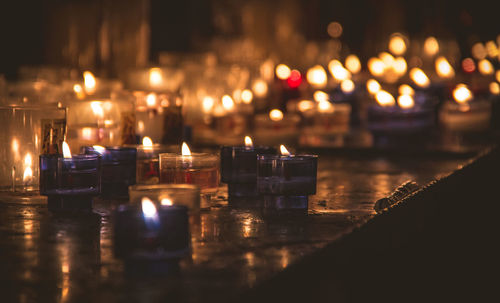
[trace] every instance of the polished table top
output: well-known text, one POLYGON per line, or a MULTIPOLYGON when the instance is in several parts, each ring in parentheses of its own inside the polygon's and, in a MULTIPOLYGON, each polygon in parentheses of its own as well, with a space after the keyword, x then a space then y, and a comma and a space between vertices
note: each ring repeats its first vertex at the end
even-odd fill
POLYGON ((42 197, 4 194, 0 195, 0 281, 3 286, 1 302, 122 302, 183 301, 192 302, 230 300, 236 298, 245 290, 265 281, 279 271, 344 234, 374 215, 373 206, 376 200, 387 195, 403 182, 413 180, 422 185, 458 169, 467 159, 435 155, 417 156, 385 156, 378 155, 320 155, 319 162, 317 195, 311 197, 308 215, 284 215, 268 214, 256 209, 235 209, 228 206, 224 188, 211 208, 191 217, 191 225, 193 254, 191 260, 183 260, 178 267, 167 264, 126 264, 113 256, 112 230, 112 211, 119 202, 98 200, 94 205, 94 214, 65 216, 51 214, 46 208, 46 199, 42 197))

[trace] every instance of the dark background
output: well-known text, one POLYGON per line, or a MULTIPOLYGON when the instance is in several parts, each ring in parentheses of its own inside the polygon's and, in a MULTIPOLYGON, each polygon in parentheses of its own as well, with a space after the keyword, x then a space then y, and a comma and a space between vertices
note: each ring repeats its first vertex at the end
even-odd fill
MULTIPOLYGON (((477 41, 495 40, 499 30, 498 22, 499 2, 482 0, 476 1, 431 0, 409 1, 385 0, 312 0, 270 1, 253 0, 264 4, 284 7, 293 2, 301 6, 300 27, 307 39, 327 39, 326 27, 330 21, 338 21, 343 25, 344 31, 341 38, 354 52, 367 55, 376 41, 386 38, 391 32, 400 31, 408 34, 413 38, 424 37, 434 35, 440 38, 457 38, 463 55, 467 55, 472 44, 477 41)), ((57 28, 48 24, 58 18, 57 9, 62 6, 103 5, 107 0, 40 0, 36 1, 18 0, 16 1, 4 1, 0 6, 0 72, 10 78, 14 77, 19 66, 49 63, 58 64, 50 55, 50 49, 47 45, 57 28)), ((214 22, 214 7, 223 8, 230 13, 237 10, 246 1, 234 0, 185 0, 181 1, 163 0, 125 0, 121 3, 144 1, 149 3, 150 43, 149 58, 154 62, 159 51, 192 51, 195 40, 199 44, 218 34, 233 35, 237 36, 239 29, 238 18, 234 19, 234 30, 231 34, 218 32, 214 22)))

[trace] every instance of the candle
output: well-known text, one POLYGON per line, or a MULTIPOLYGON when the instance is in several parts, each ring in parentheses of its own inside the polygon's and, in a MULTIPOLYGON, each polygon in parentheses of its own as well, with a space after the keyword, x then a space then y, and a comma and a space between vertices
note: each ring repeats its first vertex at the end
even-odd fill
POLYGON ((89 147, 83 147, 82 150, 84 154, 98 154, 101 158, 102 175, 101 184, 101 195, 108 198, 115 198, 128 197, 128 187, 136 183, 136 157, 137 151, 135 148, 127 147, 105 147, 97 145, 89 147))
POLYGON ((142 145, 136 146, 137 152, 136 177, 136 184, 155 184, 159 183, 160 176, 159 163, 159 155, 162 153, 172 152, 175 147, 173 146, 156 144, 147 136, 142 139, 142 145))
POLYGON ((199 186, 203 195, 207 197, 210 197, 216 193, 219 183, 219 158, 216 154, 200 153, 191 153, 189 148, 185 142, 182 146, 181 154, 173 153, 164 153, 159 155, 160 163, 160 183, 165 184, 193 184, 199 186))
POLYGON ((228 184, 229 203, 231 203, 234 198, 245 197, 250 197, 254 198, 258 196, 256 187, 257 169, 257 155, 271 154, 275 154, 276 152, 275 148, 263 146, 254 147, 251 138, 247 136, 245 138, 245 146, 223 146, 221 149, 221 181, 228 184))
POLYGON ((213 117, 216 134, 214 138, 217 144, 229 144, 241 138, 241 135, 247 132, 249 128, 250 115, 253 113, 252 108, 249 104, 243 103, 236 104, 231 96, 225 94, 221 99, 221 104, 216 105, 213 112, 213 117))
POLYGON ((69 147, 66 142, 63 142, 63 158, 59 155, 40 155, 40 194, 48 197, 48 208, 52 211, 56 211, 91 210, 93 197, 99 195, 101 188, 101 175, 100 156, 94 154, 90 155, 76 155, 72 156, 69 147))
POLYGON ((260 114, 255 116, 254 125, 255 125, 254 134, 255 141, 259 144, 271 146, 276 142, 283 142, 289 144, 296 144, 299 136, 298 125, 300 121, 300 117, 295 114, 284 114, 280 109, 273 109, 267 114, 260 114))
POLYGON ((191 185, 139 185, 131 186, 129 190, 130 204, 120 206, 115 213, 114 237, 115 243, 115 256, 133 260, 143 260, 156 261, 178 259, 190 255, 191 251, 191 240, 189 228, 189 219, 188 210, 194 210, 199 209, 200 201, 200 192, 198 187, 191 185))
POLYGON ((257 185, 258 193, 263 196, 264 206, 266 208, 281 210, 307 210, 308 204, 308 195, 316 193, 317 155, 291 155, 283 144, 280 147, 281 155, 258 155, 257 166, 257 185))

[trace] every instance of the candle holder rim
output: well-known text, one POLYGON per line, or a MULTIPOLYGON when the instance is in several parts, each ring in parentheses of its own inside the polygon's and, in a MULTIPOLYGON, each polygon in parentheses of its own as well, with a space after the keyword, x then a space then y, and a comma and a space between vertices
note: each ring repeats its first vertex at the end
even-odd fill
POLYGON ((129 186, 129 191, 134 191, 141 192, 151 190, 173 189, 188 190, 194 190, 199 192, 200 190, 199 186, 191 184, 135 184, 129 186))
POLYGON ((174 158, 181 157, 198 157, 205 156, 218 157, 218 154, 216 153, 202 153, 192 152, 191 155, 184 155, 177 153, 160 153, 159 156, 160 158, 165 157, 170 157, 174 158))
POLYGON ((257 155, 258 159, 258 160, 265 159, 317 159, 318 157, 318 155, 308 154, 288 155, 289 156, 281 155, 264 154, 262 155, 257 155))

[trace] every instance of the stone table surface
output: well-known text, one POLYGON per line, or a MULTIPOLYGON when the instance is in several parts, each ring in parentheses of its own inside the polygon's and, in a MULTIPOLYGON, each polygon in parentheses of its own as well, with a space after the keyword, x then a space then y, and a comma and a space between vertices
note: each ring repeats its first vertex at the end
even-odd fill
POLYGON ((236 209, 228 206, 223 189, 211 208, 191 217, 192 247, 192 258, 181 262, 178 266, 163 264, 126 264, 113 256, 112 226, 112 211, 118 205, 117 201, 96 201, 93 214, 65 216, 50 214, 44 197, 0 194, 0 282, 2 286, 2 302, 167 302, 197 302, 234 300, 246 290, 266 280, 303 257, 321 248, 374 215, 373 206, 376 200, 389 194, 398 186, 409 179, 424 185, 457 169, 468 160, 463 157, 447 157, 440 155, 385 156, 378 155, 320 155, 319 162, 317 194, 311 197, 308 214, 298 215, 283 215, 269 214, 257 209, 236 209))

